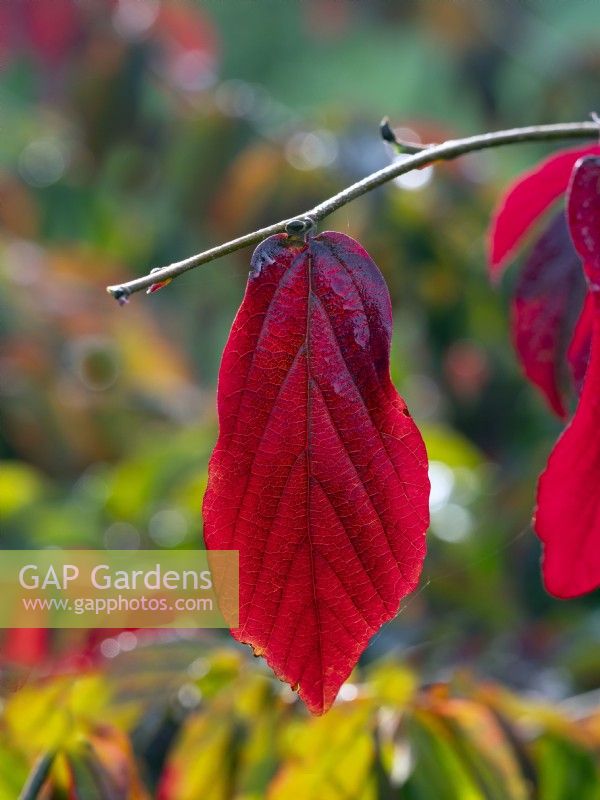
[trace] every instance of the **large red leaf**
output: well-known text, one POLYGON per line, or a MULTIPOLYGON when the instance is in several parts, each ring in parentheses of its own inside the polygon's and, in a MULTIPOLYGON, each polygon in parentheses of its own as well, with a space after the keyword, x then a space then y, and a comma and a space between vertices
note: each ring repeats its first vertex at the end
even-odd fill
POLYGON ((591 356, 576 414, 551 453, 546 469, 539 481, 534 528, 544 544, 543 572, 545 585, 551 594, 564 598, 578 596, 600 586, 600 318, 600 305, 595 294, 596 311, 591 356))
POLYGON ((232 634, 265 657, 277 676, 295 687, 313 714, 327 710, 373 634, 397 613, 401 599, 416 586, 424 559, 429 487, 426 454, 420 434, 389 378, 389 352, 392 322, 390 300, 383 277, 362 246, 343 234, 327 232, 298 245, 284 235, 273 236, 255 250, 247 289, 225 349, 219 377, 218 400, 220 434, 209 468, 209 483, 204 502, 205 540, 208 548, 240 550, 240 626, 232 634))
POLYGON ((560 417, 565 418, 566 414, 561 383, 561 375, 567 342, 573 323, 580 311, 586 290, 580 259, 574 248, 570 238, 565 214, 561 209, 535 244, 521 271, 512 302, 512 332, 514 344, 527 377, 540 389, 551 407, 560 417))
POLYGON ((488 237, 489 262, 491 278, 497 279, 518 246, 537 219, 566 191, 573 166, 580 157, 590 154, 600 153, 600 145, 577 148, 562 151, 548 158, 532 170, 521 175, 511 186, 505 194, 493 217, 488 237))
POLYGON ((544 545, 543 571, 546 586, 550 592, 560 597, 578 596, 600 586, 600 429, 600 158, 586 158, 579 161, 574 171, 568 198, 568 219, 574 244, 583 262, 593 299, 594 314, 590 360, 576 414, 553 450, 538 486, 538 504, 534 526, 544 545))

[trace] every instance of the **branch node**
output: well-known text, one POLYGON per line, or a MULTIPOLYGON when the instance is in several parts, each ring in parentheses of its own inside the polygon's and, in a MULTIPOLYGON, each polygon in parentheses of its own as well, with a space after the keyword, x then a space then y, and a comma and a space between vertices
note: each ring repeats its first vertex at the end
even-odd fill
POLYGON ((129 301, 130 294, 131 294, 130 290, 123 286, 107 286, 107 292, 117 301, 120 306, 126 305, 129 301))
POLYGON ((307 237, 316 226, 316 221, 310 216, 306 215, 302 217, 295 218, 286 223, 285 231, 288 236, 293 239, 298 239, 305 243, 307 237))

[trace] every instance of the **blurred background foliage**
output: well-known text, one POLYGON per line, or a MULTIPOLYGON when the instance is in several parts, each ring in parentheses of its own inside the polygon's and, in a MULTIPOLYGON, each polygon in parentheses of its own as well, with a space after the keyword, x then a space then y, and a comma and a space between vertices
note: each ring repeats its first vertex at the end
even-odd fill
MULTIPOLYGON (((120 309, 104 292, 106 286, 303 210, 395 157, 378 136, 378 122, 385 113, 403 137, 434 141, 506 126, 583 119, 598 106, 600 4, 562 0, 6 0, 0 5, 0 532, 3 547, 202 547, 200 505, 215 436, 215 385, 219 359, 237 304, 240 302, 250 255, 246 250, 191 272, 152 297, 137 296, 120 309)), ((171 646, 172 660, 141 647, 137 657, 174 680, 178 661, 232 659, 240 691, 215 698, 200 683, 184 698, 185 715, 166 712, 173 686, 166 676, 121 727, 97 688, 89 691, 98 710, 86 709, 86 736, 78 728, 60 734, 60 747, 84 747, 102 764, 142 756, 141 779, 136 768, 129 775, 128 794, 113 796, 144 797, 141 780, 166 799, 261 797, 273 777, 272 797, 598 798, 600 614, 594 597, 560 603, 545 594, 539 576, 539 546, 529 527, 537 476, 560 428, 524 380, 508 342, 505 287, 495 292, 485 276, 485 231, 493 205, 511 177, 553 149, 530 144, 467 156, 452 164, 419 170, 333 214, 326 225, 358 237, 385 273, 394 300, 395 330, 392 375, 422 429, 431 455, 432 525, 422 586, 368 648, 360 681, 382 687, 350 696, 324 720, 307 721, 223 631, 220 637, 171 646), (381 659, 392 659, 411 692, 384 699, 388 679, 375 679, 381 659), (303 775, 339 768, 324 790, 301 784, 303 775), (510 743, 510 757, 490 750, 496 739, 510 743), (538 704, 564 703, 565 711, 538 713, 538 704), (139 726, 149 716, 157 728, 148 741, 139 726), (318 763, 324 742, 331 748, 331 766, 318 763), (491 789, 501 779, 514 789, 491 789)), ((8 698, 0 743, 0 799, 16 797, 15 789, 41 751, 57 747, 43 702, 60 710, 77 683, 73 677, 36 685, 36 677, 94 664, 114 693, 113 661, 131 659, 129 692, 144 692, 146 669, 135 662, 137 638, 43 634, 7 638, 2 654, 4 695, 8 698), (16 718, 40 727, 40 741, 14 728, 16 718)), ((57 787, 75 772, 57 757, 52 768, 57 787)), ((87 750, 79 761, 82 782, 91 758, 87 750)))

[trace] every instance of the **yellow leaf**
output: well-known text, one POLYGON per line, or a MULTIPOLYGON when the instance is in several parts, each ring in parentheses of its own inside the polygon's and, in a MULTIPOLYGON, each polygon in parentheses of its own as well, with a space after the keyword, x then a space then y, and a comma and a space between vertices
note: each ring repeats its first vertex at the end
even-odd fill
POLYGON ((233 792, 234 780, 232 757, 235 735, 235 727, 232 719, 228 716, 220 717, 215 714, 205 714, 191 718, 186 724, 173 754, 166 767, 160 795, 168 800, 230 800, 233 792))
POLYGON ((42 752, 61 749, 88 732, 95 721, 105 715, 110 694, 107 687, 99 676, 90 675, 82 677, 62 677, 23 687, 7 700, 4 716, 11 740, 19 749, 34 756, 42 752))
POLYGON ((288 800, 295 797, 310 800, 373 800, 377 797, 374 771, 373 706, 369 701, 357 701, 334 707, 327 715, 307 721, 294 728, 295 739, 292 753, 273 783, 268 794, 269 800, 288 800))

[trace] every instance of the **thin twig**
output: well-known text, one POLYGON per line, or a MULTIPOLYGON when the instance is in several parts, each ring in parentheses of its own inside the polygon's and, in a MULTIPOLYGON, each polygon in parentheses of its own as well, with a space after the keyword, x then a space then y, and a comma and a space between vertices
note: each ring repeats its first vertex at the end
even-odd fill
POLYGON ((120 302, 125 302, 131 294, 148 288, 153 284, 175 278, 187 271, 248 246, 257 244, 268 236, 285 231, 289 224, 316 223, 353 200, 394 179, 413 170, 441 160, 450 160, 467 153, 503 145, 523 142, 544 141, 571 138, 587 138, 598 136, 600 127, 596 121, 522 127, 448 141, 422 149, 373 173, 298 216, 275 223, 209 249, 203 252, 167 266, 152 270, 149 274, 122 284, 107 287, 107 291, 120 302))

